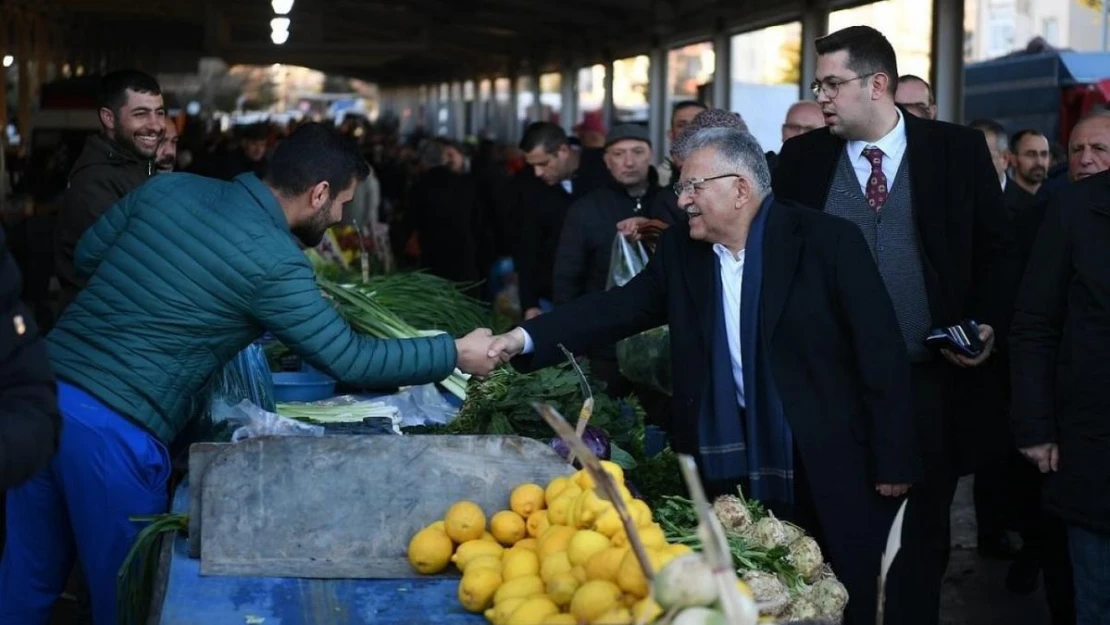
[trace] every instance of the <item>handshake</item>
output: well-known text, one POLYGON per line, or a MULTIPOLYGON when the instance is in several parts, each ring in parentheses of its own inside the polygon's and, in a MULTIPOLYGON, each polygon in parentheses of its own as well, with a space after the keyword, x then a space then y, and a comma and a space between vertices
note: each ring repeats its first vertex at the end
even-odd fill
POLYGON ((524 351, 525 345, 525 333, 519 327, 503 335, 493 335, 491 330, 482 327, 455 341, 457 352, 457 367, 464 372, 479 377, 486 377, 502 364, 507 362, 524 351))

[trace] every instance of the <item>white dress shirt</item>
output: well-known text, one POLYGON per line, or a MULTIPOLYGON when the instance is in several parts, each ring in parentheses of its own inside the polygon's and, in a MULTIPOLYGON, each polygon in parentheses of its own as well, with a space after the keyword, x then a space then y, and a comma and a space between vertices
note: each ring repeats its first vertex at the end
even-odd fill
MULTIPOLYGON (((732 365, 733 375, 737 390, 737 400, 740 407, 746 407, 740 332, 740 310, 745 250, 741 250, 736 257, 723 245, 716 244, 712 248, 720 259, 721 275, 723 290, 722 304, 724 309, 727 337, 732 365)), ((523 354, 531 354, 534 350, 534 342, 526 330, 518 327, 524 338, 523 354)))
POLYGON ((892 130, 876 142, 870 142, 854 140, 847 142, 846 149, 865 197, 867 192, 867 184, 871 174, 871 163, 863 154, 864 149, 871 147, 878 147, 883 153, 882 170, 886 178, 888 194, 894 183, 896 175, 906 152, 907 143, 904 120, 901 111, 896 109, 898 116, 898 122, 892 130))

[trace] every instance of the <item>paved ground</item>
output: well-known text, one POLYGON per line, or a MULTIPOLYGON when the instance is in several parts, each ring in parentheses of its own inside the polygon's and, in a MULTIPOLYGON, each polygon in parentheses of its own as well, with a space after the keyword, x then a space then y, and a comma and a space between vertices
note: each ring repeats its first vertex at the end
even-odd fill
MULTIPOLYGON (((975 525, 972 498, 971 479, 966 479, 961 482, 953 509, 953 551, 942 597, 942 625, 1048 625, 1049 619, 1041 591, 1029 597, 1018 597, 1008 592, 1003 586, 1008 563, 982 559, 977 555, 975 525)), ((77 625, 71 602, 60 601, 52 625, 77 625)))

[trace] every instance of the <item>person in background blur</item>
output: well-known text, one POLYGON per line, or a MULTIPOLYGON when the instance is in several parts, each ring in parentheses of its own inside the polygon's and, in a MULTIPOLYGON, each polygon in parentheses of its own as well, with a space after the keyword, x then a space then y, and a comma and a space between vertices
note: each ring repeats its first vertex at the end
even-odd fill
POLYGON ((584 148, 591 149, 604 149, 607 141, 606 130, 599 113, 587 113, 581 123, 574 127, 574 132, 584 148))
POLYGON ((998 177, 1000 186, 1003 190, 1008 186, 1009 150, 1009 137, 1004 128, 994 120, 988 119, 977 119, 968 124, 969 127, 979 130, 984 133, 992 165, 998 177))
POLYGON ((58 219, 55 267, 61 288, 59 317, 85 285, 74 268, 74 255, 78 240, 109 207, 147 180, 155 172, 154 159, 166 125, 166 113, 160 86, 154 77, 135 70, 119 70, 102 77, 98 98, 101 132, 88 138, 84 148, 69 176, 69 184, 58 219))
MULTIPOLYGON (((676 142, 687 126, 697 115, 708 108, 704 103, 692 100, 679 101, 673 106, 670 127, 668 131, 668 141, 672 145, 676 142)), ((673 151, 657 168, 660 186, 668 187, 672 182, 680 179, 680 172, 681 166, 673 160, 673 151)))
POLYGON ((240 137, 239 147, 227 155, 218 177, 227 180, 232 180, 241 173, 252 172, 260 178, 264 178, 267 170, 267 156, 269 129, 265 123, 258 123, 243 127, 239 132, 240 137))
POLYGON ((907 74, 899 78, 895 96, 895 103, 913 115, 927 119, 936 120, 937 116, 937 109, 931 86, 923 79, 915 75, 907 74))
POLYGON ((177 161, 177 149, 179 137, 178 131, 176 125, 171 122, 167 122, 165 128, 165 132, 162 139, 159 143, 155 161, 159 173, 168 173, 174 171, 177 161))
MULTIPOLYGON (((788 110, 781 131, 781 137, 782 143, 794 137, 825 126, 824 117, 819 106, 815 101, 803 100, 792 105, 788 110)), ((773 172, 777 164, 777 154, 772 151, 767 153, 768 164, 773 172)))
POLYGON ((1010 153, 1009 157, 1013 182, 1031 197, 1035 196, 1046 178, 1050 164, 1050 147, 1047 137, 1039 131, 1034 129, 1023 129, 1014 134, 1010 142, 1010 153))
POLYGON ((1110 110, 1103 108, 1093 110, 1080 119, 1071 133, 1068 146, 1069 178, 1074 182, 1110 169, 1110 110))
POLYGON ((454 173, 459 174, 469 173, 468 159, 459 145, 451 141, 439 139, 438 141, 442 150, 444 163, 447 168, 454 173))

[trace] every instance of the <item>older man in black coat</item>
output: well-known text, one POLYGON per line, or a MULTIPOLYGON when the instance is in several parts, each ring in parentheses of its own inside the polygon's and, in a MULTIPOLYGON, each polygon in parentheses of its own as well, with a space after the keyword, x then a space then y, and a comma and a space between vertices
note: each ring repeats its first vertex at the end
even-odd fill
MULTIPOLYGON (((669 322, 674 372, 673 417, 666 429, 676 451, 694 455, 711 490, 721 492, 721 484, 746 484, 751 495, 788 514, 821 539, 833 566, 852 596, 846 622, 857 625, 874 623, 879 560, 899 499, 923 473, 910 412, 909 364, 891 303, 859 230, 847 221, 776 200, 770 192, 770 176, 761 146, 745 132, 729 129, 705 129, 689 140, 679 201, 690 220, 667 230, 647 268, 625 287, 583 297, 495 339, 490 351, 527 370, 561 362, 559 344, 581 353, 669 322)), ((887 622, 905 622, 900 589, 888 593, 887 622)), ((898 588, 902 574, 896 564, 893 584, 898 588)))

